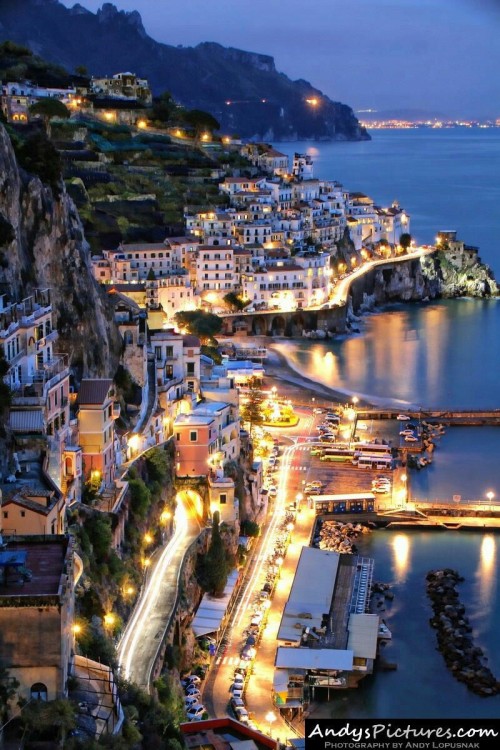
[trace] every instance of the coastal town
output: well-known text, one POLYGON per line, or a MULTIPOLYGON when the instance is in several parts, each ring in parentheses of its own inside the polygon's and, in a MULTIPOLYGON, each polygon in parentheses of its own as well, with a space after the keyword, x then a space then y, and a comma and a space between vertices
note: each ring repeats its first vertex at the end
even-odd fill
MULTIPOLYGON (((175 127, 161 134, 180 147, 187 143, 212 163, 202 176, 218 201, 185 206, 182 234, 167 234, 159 241, 123 241, 86 251, 84 266, 120 343, 118 370, 79 373, 71 351, 61 351, 59 290, 35 286, 19 299, 6 290, 0 296, 0 342, 3 383, 0 543, 0 657, 10 679, 4 717, 22 728, 24 706, 67 700, 70 741, 83 743, 123 734, 134 748, 146 722, 131 710, 130 683, 173 708, 167 719, 189 748, 204 747, 228 731, 260 748, 288 744, 301 748, 305 718, 334 691, 350 691, 376 670, 398 669, 383 653, 393 636, 383 617, 395 594, 377 578, 376 561, 364 552, 364 541, 379 528, 500 527, 500 508, 493 497, 459 505, 414 503, 411 494, 411 470, 427 466, 448 423, 497 424, 497 412, 446 414, 417 409, 379 408, 290 372, 272 347, 277 337, 325 340, 358 330, 359 314, 377 304, 375 288, 399 282, 413 300, 412 268, 431 275, 436 257, 452 278, 473 285, 478 297, 496 296, 498 290, 491 272, 453 230, 438 231, 433 245, 418 245, 410 233, 411 214, 396 201, 385 207, 335 181, 315 178, 312 156, 296 152, 291 160, 269 143, 247 142, 206 129, 188 132, 175 127)), ((94 143, 86 174, 91 185, 106 161, 102 135, 95 136, 95 125, 130 128, 126 137, 159 136, 147 115, 154 99, 147 80, 127 71, 59 90, 28 81, 2 83, 1 107, 6 123, 22 129, 37 122, 37 104, 53 98, 68 108, 74 148, 60 147, 73 166, 94 143)), ((499 685, 480 658, 454 669, 479 695, 496 695, 499 685)), ((465 624, 457 644, 439 633, 448 664, 456 664, 468 633, 465 624)))

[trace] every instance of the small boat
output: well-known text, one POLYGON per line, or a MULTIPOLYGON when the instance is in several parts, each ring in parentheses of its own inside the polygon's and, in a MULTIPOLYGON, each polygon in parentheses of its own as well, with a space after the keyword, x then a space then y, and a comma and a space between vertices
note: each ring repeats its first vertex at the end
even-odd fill
POLYGON ((385 622, 382 620, 379 625, 378 632, 378 638, 382 640, 391 640, 392 638, 392 634, 390 630, 387 626, 385 622))
POLYGON ((408 442, 418 442, 419 438, 418 438, 413 435, 406 435, 405 437, 405 441, 408 442))

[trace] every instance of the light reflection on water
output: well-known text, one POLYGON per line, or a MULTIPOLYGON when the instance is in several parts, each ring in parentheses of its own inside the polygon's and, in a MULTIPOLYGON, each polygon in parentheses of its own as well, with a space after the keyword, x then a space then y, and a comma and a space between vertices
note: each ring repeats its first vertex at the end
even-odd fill
POLYGON ((396 581, 403 582, 406 578, 408 570, 409 564, 410 542, 407 534, 402 534, 398 533, 392 538, 393 564, 396 581))

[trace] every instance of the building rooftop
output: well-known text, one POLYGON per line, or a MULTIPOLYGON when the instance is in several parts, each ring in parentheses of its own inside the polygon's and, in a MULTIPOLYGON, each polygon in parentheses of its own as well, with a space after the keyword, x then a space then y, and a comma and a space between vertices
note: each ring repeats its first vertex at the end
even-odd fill
POLYGON ((79 392, 78 393, 78 402, 80 406, 85 405, 102 405, 106 400, 109 389, 113 386, 113 379, 82 379, 79 392))
POLYGON ((190 414, 178 414, 174 422, 175 426, 181 425, 192 426, 209 425, 214 422, 214 417, 205 415, 197 414, 194 412, 190 414))
POLYGON ((313 648, 278 647, 276 657, 275 666, 278 668, 288 669, 321 670, 352 670, 354 654, 352 650, 326 649, 313 648))
POLYGON ((340 553, 327 551, 309 547, 304 547, 301 552, 288 600, 284 609, 278 633, 277 640, 300 642, 304 628, 309 627, 321 628, 324 615, 328 615, 330 611, 340 558, 340 553), (311 588, 311 581, 315 581, 315 585, 311 588))
POLYGON ((66 573, 66 557, 70 547, 69 538, 61 536, 45 537, 32 536, 34 537, 11 537, 7 547, 0 555, 0 607, 10 606, 9 602, 14 596, 16 599, 34 597, 55 597, 61 595, 61 586, 66 573), (19 569, 18 564, 12 566, 12 554, 20 559, 25 556, 19 553, 26 553, 23 569, 30 574, 25 574, 19 569), (2 564, 2 554, 5 558, 2 564))

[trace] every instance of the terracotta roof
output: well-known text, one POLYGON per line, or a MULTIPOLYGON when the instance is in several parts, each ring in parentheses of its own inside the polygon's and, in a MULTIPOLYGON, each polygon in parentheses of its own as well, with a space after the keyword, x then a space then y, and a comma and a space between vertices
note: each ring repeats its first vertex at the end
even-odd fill
POLYGON ((190 334, 183 336, 183 347, 199 347, 200 345, 200 339, 193 335, 188 335, 190 334))
POLYGON ((48 515, 54 505, 55 497, 50 501, 48 506, 45 506, 38 502, 20 494, 16 494, 3 500, 2 506, 4 507, 10 504, 17 505, 43 515, 48 515))
POLYGON ((80 389, 78 393, 78 400, 79 404, 92 405, 90 404, 100 405, 104 403, 106 399, 109 390, 113 384, 113 379, 82 379, 80 389))
POLYGON ((269 148, 263 155, 264 156, 268 156, 276 158, 280 157, 281 158, 289 158, 286 155, 280 152, 273 148, 269 148))

